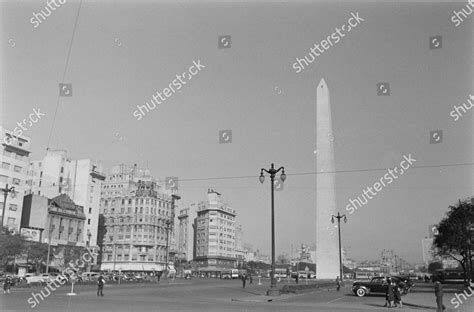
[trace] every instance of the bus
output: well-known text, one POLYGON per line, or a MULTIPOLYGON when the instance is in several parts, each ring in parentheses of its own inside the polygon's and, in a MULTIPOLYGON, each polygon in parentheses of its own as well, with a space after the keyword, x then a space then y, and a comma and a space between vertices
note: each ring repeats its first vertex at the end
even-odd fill
POLYGON ((465 275, 463 271, 458 269, 439 269, 435 271, 435 272, 432 276, 432 278, 433 282, 440 281, 441 283, 448 284, 463 284, 465 280, 465 275))
POLYGON ((239 278, 239 270, 237 269, 231 269, 231 277, 232 279, 236 279, 239 278))

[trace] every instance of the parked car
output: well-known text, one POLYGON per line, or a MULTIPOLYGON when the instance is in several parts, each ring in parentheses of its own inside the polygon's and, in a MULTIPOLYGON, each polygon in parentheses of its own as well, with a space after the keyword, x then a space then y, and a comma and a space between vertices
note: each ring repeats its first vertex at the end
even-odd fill
MULTIPOLYGON (((357 281, 353 282, 352 290, 356 296, 361 297, 370 294, 374 293, 385 294, 388 288, 388 284, 386 278, 387 277, 375 277, 368 281, 357 281)), ((402 295, 406 294, 408 291, 406 290, 407 286, 404 282, 399 279, 395 277, 391 279, 396 283, 396 285, 402 289, 402 295)))
POLYGON ((23 276, 26 279, 29 284, 34 283, 44 283, 44 277, 41 275, 36 275, 32 273, 28 273, 23 276))
POLYGON ((84 272, 81 274, 82 280, 87 281, 93 281, 97 279, 100 275, 99 273, 95 272, 84 272))

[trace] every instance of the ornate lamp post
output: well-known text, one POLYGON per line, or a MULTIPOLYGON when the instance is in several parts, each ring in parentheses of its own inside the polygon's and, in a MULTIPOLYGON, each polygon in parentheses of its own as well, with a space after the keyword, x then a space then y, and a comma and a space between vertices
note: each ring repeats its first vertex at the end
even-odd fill
POLYGON ((16 194, 15 189, 15 187, 13 186, 9 188, 8 184, 6 184, 5 188, 1 188, 0 191, 3 191, 4 195, 4 202, 2 210, 2 221, 1 225, 3 228, 6 208, 6 202, 8 193, 11 193, 11 197, 14 198, 16 194))
POLYGON ((340 271, 340 276, 341 284, 343 281, 343 270, 342 257, 341 238, 341 232, 340 223, 341 219, 343 219, 345 224, 347 222, 347 218, 346 215, 340 215, 339 211, 337 215, 337 216, 332 215, 331 222, 334 223, 334 218, 336 218, 338 222, 339 241, 339 253, 340 271))
POLYGON ((280 167, 279 169, 275 169, 273 162, 269 170, 262 168, 259 180, 263 185, 264 179, 265 181, 264 172, 269 173, 271 180, 271 229, 272 251, 272 261, 271 270, 272 268, 271 277, 271 284, 270 288, 267 292, 267 296, 276 296, 280 295, 279 289, 276 287, 275 272, 275 238, 274 215, 274 179, 276 174, 281 170, 282 172, 280 177, 282 182, 284 182, 286 178, 286 173, 285 175, 284 167, 280 167))

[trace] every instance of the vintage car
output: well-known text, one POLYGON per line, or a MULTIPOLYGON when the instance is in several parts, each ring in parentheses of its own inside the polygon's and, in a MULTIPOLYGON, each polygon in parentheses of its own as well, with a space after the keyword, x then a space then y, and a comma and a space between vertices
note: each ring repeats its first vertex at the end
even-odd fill
MULTIPOLYGON (((357 281, 353 282, 352 290, 356 296, 362 297, 366 295, 374 293, 381 294, 385 294, 388 288, 387 277, 375 277, 368 281, 357 281)), ((407 294, 409 290, 412 286, 399 277, 393 276, 392 279, 401 290, 403 295, 407 294)))

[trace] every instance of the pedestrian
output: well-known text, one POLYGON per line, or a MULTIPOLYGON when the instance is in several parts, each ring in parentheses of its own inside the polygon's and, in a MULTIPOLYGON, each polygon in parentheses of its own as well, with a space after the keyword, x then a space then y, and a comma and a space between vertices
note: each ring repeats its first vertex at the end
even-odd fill
POLYGON ((299 282, 299 276, 298 271, 295 278, 296 284, 300 283, 299 282))
POLYGON ((246 276, 245 274, 241 274, 242 286, 244 288, 245 288, 246 282, 246 276))
POLYGON ((99 276, 97 281, 98 285, 97 296, 103 296, 103 289, 105 282, 105 280, 102 274, 99 275, 101 276, 99 276))
POLYGON ((4 295, 6 293, 10 293, 10 289, 12 282, 12 280, 10 276, 6 276, 5 280, 4 281, 3 287, 4 291, 4 295))
POLYGON ((398 303, 399 305, 399 307, 402 308, 403 306, 401 292, 402 290, 396 284, 394 287, 394 305, 396 308, 398 303))
POLYGON ((341 286, 341 282, 339 276, 337 276, 336 281, 336 287, 337 291, 340 291, 341 286))
POLYGON ((441 312, 446 309, 443 303, 443 288, 442 284, 438 281, 437 282, 436 280, 434 290, 435 288, 435 292, 437 307, 437 312, 441 312))
POLYGON ((386 302, 384 306, 385 307, 389 307, 390 309, 393 305, 394 297, 394 286, 390 277, 388 277, 387 280, 386 298, 386 302))
POLYGON ((249 280, 250 284, 253 284, 253 278, 251 272, 249 275, 249 280))

